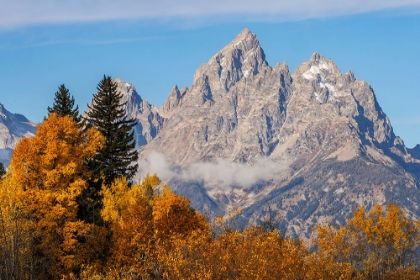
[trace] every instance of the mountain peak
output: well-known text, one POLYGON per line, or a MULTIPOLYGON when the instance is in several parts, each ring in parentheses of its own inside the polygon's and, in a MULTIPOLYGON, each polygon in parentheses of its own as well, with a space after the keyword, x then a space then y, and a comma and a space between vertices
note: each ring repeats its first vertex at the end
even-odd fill
POLYGON ((311 55, 310 60, 312 62, 316 62, 321 60, 325 60, 325 58, 323 56, 316 52, 315 52, 311 55))
POLYGON ((209 62, 203 65, 199 68, 194 76, 194 81, 191 89, 195 87, 202 89, 202 93, 206 91, 204 100, 212 100, 211 96, 223 96, 233 86, 243 78, 250 80, 254 78, 258 73, 265 72, 269 67, 266 61, 264 52, 256 36, 249 29, 245 28, 227 45, 220 51, 210 58, 209 62))
POLYGON ((256 35, 251 32, 248 28, 244 28, 237 36, 234 40, 235 41, 251 40, 256 39, 256 35))
POLYGON ((36 124, 27 119, 24 115, 11 113, 0 102, 0 161, 6 166, 8 166, 10 157, 11 155, 11 151, 16 145, 22 137, 30 137, 34 135, 36 130, 36 124))
POLYGON ((242 51, 244 53, 257 49, 261 49, 261 48, 260 44, 256 35, 251 32, 248 28, 245 28, 238 34, 232 42, 223 48, 221 52, 223 53, 227 52, 231 52, 233 50, 238 49, 242 51))

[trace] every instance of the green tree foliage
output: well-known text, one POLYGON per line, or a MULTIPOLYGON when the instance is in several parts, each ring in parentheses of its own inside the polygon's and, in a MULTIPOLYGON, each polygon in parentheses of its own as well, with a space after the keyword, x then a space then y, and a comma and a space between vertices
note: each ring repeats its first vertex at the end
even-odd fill
POLYGON ((3 163, 0 162, 0 180, 6 173, 6 171, 4 167, 3 163))
POLYGON ((135 150, 135 143, 133 127, 136 123, 135 119, 127 118, 125 108, 126 103, 122 103, 122 94, 118 92, 116 83, 108 76, 104 75, 103 79, 98 83, 97 92, 93 97, 93 104, 88 106, 87 120, 89 125, 96 127, 102 134, 106 140, 104 147, 99 151, 91 163, 91 167, 97 177, 103 176, 105 184, 109 187, 116 178, 125 177, 129 180, 134 176, 138 168, 138 164, 132 164, 138 160, 138 154, 135 150))
POLYGON ((58 90, 55 94, 54 103, 52 108, 48 106, 48 109, 49 115, 53 113, 54 113, 60 116, 68 116, 73 117, 74 121, 79 122, 80 120, 78 105, 77 104, 75 108, 74 106, 75 104, 75 100, 73 96, 71 96, 69 90, 65 87, 64 83, 58 87, 58 90))

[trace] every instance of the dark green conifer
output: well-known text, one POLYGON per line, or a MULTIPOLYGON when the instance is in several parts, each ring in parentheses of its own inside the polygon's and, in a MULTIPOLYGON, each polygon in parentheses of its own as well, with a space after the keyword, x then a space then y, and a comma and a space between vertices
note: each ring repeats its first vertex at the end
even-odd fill
POLYGON ((0 179, 4 177, 6 173, 5 167, 4 166, 2 162, 0 162, 0 179))
POLYGON ((125 108, 126 103, 122 103, 122 94, 117 91, 117 84, 108 76, 104 75, 103 79, 98 83, 97 92, 93 97, 92 105, 88 105, 87 120, 88 124, 95 127, 105 136, 106 140, 104 147, 98 153, 90 164, 92 171, 97 178, 103 176, 105 185, 109 186, 117 177, 125 177, 129 180, 133 178, 139 165, 135 162, 138 160, 138 154, 135 148, 135 143, 133 127, 137 123, 135 119, 131 118, 127 118, 125 108))
POLYGON ((48 110, 49 114, 55 113, 61 116, 68 116, 73 117, 73 118, 76 122, 80 121, 78 105, 77 104, 75 108, 74 109, 75 101, 74 97, 70 95, 69 90, 65 87, 64 83, 58 87, 58 90, 55 94, 54 103, 52 108, 48 107, 48 110))

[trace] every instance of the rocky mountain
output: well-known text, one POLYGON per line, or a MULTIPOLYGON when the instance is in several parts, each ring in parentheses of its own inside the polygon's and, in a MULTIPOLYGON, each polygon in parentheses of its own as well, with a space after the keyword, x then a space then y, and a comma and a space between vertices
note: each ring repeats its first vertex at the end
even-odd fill
POLYGON ((342 73, 333 61, 315 53, 291 74, 286 62, 277 64, 274 68, 268 65, 263 51, 256 36, 246 28, 236 38, 196 71, 191 87, 180 90, 175 86, 158 112, 163 119, 158 133, 148 144, 141 147, 140 173, 156 172, 163 178, 170 181, 175 190, 191 199, 193 206, 204 212, 226 213, 234 209, 242 209, 244 219, 259 222, 270 213, 282 221, 281 226, 290 233, 310 237, 312 225, 329 222, 341 225, 357 206, 362 205, 369 207, 374 203, 394 202, 402 206, 413 217, 420 217, 420 193, 419 189, 420 163, 415 149, 408 150, 401 139, 394 135, 390 121, 378 104, 373 90, 368 83, 357 79, 352 72, 342 73))
MULTIPOLYGON (((315 53, 291 74, 286 61, 271 67, 266 61, 264 52, 256 36, 245 28, 234 40, 197 69, 191 86, 179 88, 174 86, 165 102, 159 108, 142 99, 133 85, 120 79, 115 80, 125 102, 128 116, 136 118, 138 122, 135 131, 137 146, 140 154, 138 180, 147 173, 156 173, 177 192, 190 198, 193 207, 208 215, 225 214, 240 208, 243 223, 258 223, 270 216, 279 221, 282 229, 293 235, 310 238, 314 224, 322 223, 343 224, 357 206, 363 205, 369 208, 375 203, 384 204, 391 202, 401 205, 410 217, 420 218, 420 145, 408 150, 402 140, 394 134, 390 121, 379 105, 374 91, 367 82, 357 79, 353 72, 342 73, 333 61, 315 53)), ((0 106, 0 157, 7 160, 12 148, 21 137, 35 133, 35 125, 20 115, 13 115, 0 106)))
POLYGON ((0 161, 6 166, 8 166, 10 159, 12 151, 20 139, 24 137, 30 137, 34 135, 36 130, 36 124, 28 120, 27 118, 20 114, 13 114, 6 110, 2 104, 0 104, 0 161))
POLYGON ((134 86, 130 83, 124 82, 122 79, 118 78, 114 80, 117 85, 117 90, 123 94, 122 102, 127 104, 126 106, 127 116, 128 116, 137 120, 137 124, 134 128, 137 148, 143 146, 150 142, 159 132, 163 125, 164 118, 160 117, 159 111, 157 107, 149 103, 148 100, 143 100, 137 92, 134 86))

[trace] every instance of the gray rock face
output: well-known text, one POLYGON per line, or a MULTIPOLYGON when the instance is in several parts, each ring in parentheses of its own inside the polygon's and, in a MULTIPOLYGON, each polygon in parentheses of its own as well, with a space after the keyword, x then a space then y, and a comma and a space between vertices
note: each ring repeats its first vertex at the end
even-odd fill
POLYGON ((274 140, 272 130, 277 130, 281 125, 283 116, 279 115, 281 102, 271 102, 268 97, 275 99, 287 98, 289 85, 291 78, 286 65, 280 65, 275 70, 268 66, 264 53, 260 46, 256 37, 248 30, 244 30, 233 42, 210 59, 209 63, 201 66, 197 71, 194 77, 194 81, 190 89, 185 88, 180 92, 177 87, 173 89, 161 109, 162 114, 168 118, 160 135, 145 149, 163 152, 169 161, 184 164, 200 161, 211 161, 217 158, 222 158, 234 161, 245 162, 261 154, 261 148, 266 155, 271 152, 274 140), (265 87, 266 80, 270 80, 270 88, 265 87), (244 146, 248 148, 246 152, 244 146))
POLYGON ((127 116, 133 118, 137 120, 137 124, 134 128, 135 133, 136 145, 137 147, 141 147, 145 145, 151 141, 159 132, 163 125, 164 119, 160 115, 157 107, 150 104, 147 100, 143 100, 137 92, 134 86, 130 83, 126 83, 121 79, 118 78, 114 80, 117 84, 117 90, 123 94, 122 102, 127 104, 126 106, 127 116))
MULTIPOLYGON (((141 149, 141 161, 146 159, 150 162, 156 152, 164 156, 166 162, 159 172, 169 168, 174 188, 191 199, 194 206, 202 211, 226 212, 242 207, 244 218, 258 223, 271 210, 282 222, 282 227, 292 234, 309 237, 311 233, 310 228, 317 223, 333 222, 341 225, 359 204, 369 207, 374 203, 384 204, 391 201, 403 206, 410 215, 419 217, 420 196, 419 189, 420 161, 411 155, 400 138, 395 136, 389 120, 378 104, 373 90, 368 83, 356 79, 352 71, 342 74, 334 62, 314 53, 309 60, 298 67, 295 73, 291 74, 286 63, 277 64, 273 69, 266 61, 264 53, 255 35, 246 28, 229 44, 196 71, 191 87, 180 90, 175 86, 158 112, 164 117, 163 125, 156 137, 141 149)), ((148 171, 145 164, 141 172, 148 171)))
MULTIPOLYGON (((293 235, 310 238, 314 224, 342 224, 359 205, 369 208, 375 203, 384 204, 391 202, 401 205, 408 214, 415 218, 420 218, 420 146, 408 150, 401 139, 394 135, 390 121, 378 104, 373 90, 368 83, 357 79, 351 71, 343 74, 333 61, 315 53, 291 74, 285 62, 272 67, 266 62, 264 53, 255 35, 246 28, 230 43, 197 70, 191 86, 180 89, 175 85, 162 107, 157 108, 139 96, 132 84, 116 79, 119 91, 123 93, 123 101, 127 103, 127 115, 139 121, 135 128, 137 146, 139 150, 139 178, 148 172, 157 174, 179 193, 190 198, 193 207, 207 214, 225 213, 242 208, 243 221, 260 222, 270 213, 280 219, 282 229, 293 235)), ((22 116, 10 114, 0 106, 0 159, 7 158, 19 138, 35 132, 35 125, 22 116)))
POLYGON ((0 161, 6 166, 8 166, 10 159, 11 154, 18 141, 24 137, 31 137, 35 134, 36 128, 36 124, 28 120, 27 118, 20 114, 13 114, 6 110, 2 104, 0 104, 0 161))

